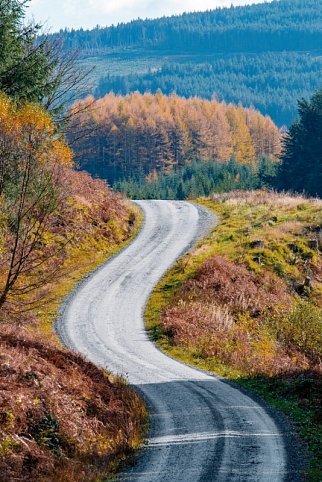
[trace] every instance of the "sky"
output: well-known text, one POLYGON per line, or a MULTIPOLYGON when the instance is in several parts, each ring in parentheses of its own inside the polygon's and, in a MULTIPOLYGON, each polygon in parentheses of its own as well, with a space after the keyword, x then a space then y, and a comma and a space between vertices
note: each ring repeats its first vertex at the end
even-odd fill
POLYGON ((62 28, 91 28, 97 25, 105 26, 129 21, 133 19, 142 18, 156 18, 165 15, 179 14, 185 12, 198 11, 202 11, 219 7, 234 5, 242 5, 254 3, 260 3, 265 0, 31 0, 28 13, 28 17, 34 17, 36 21, 46 25, 46 27, 52 31, 56 31, 62 28))

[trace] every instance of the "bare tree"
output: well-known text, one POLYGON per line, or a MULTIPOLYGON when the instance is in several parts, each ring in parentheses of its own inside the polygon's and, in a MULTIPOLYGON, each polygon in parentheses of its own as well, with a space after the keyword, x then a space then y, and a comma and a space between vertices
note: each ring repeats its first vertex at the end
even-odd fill
POLYGON ((73 115, 77 113, 74 108, 72 112, 70 108, 76 101, 87 96, 93 92, 94 84, 91 75, 96 67, 86 68, 81 64, 81 51, 69 50, 65 48, 63 35, 56 36, 44 35, 41 40, 42 48, 47 48, 49 61, 52 66, 52 73, 48 80, 47 91, 50 93, 44 97, 43 102, 44 107, 56 117, 62 123, 66 122, 73 115))

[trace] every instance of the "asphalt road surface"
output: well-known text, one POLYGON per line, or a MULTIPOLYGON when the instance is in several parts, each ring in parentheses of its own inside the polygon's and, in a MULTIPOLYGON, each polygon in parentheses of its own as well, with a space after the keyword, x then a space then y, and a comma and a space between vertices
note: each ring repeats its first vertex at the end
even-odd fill
POLYGON ((143 311, 152 289, 177 258, 190 248, 195 242, 215 221, 205 210, 187 202, 163 201, 137 201, 145 216, 144 225, 139 235, 129 246, 94 273, 73 292, 64 305, 61 318, 57 323, 57 330, 66 345, 82 353, 97 365, 127 377, 130 383, 137 387, 146 398, 151 415, 148 445, 142 449, 132 465, 124 469, 120 476, 123 481, 161 482, 224 482, 246 481, 267 482, 296 481, 301 480, 297 452, 297 442, 288 425, 281 417, 273 413, 260 402, 220 379, 176 361, 160 352, 148 338, 144 328, 143 311))

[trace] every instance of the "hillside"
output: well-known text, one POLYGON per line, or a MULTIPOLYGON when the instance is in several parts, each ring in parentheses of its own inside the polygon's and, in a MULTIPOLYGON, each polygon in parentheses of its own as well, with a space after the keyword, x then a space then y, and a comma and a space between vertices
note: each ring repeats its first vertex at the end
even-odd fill
POLYGON ((63 299, 80 279, 117 251, 133 237, 139 225, 140 215, 123 197, 111 191, 104 181, 92 179, 87 173, 76 172, 73 168, 72 153, 48 114, 38 105, 27 103, 19 104, 1 93, 0 100, 0 131, 1 135, 0 170, 0 341, 1 351, 0 388, 0 467, 2 480, 43 481, 56 481, 96 480, 111 471, 140 443, 145 410, 142 400, 121 380, 113 379, 79 356, 62 349, 53 331, 53 323, 63 299))
POLYGON ((269 114, 279 125, 289 124, 296 114, 296 102, 298 98, 310 96, 314 90, 319 88, 322 69, 321 51, 322 29, 322 0, 282 0, 273 2, 241 7, 233 7, 152 20, 137 20, 130 23, 107 28, 99 28, 89 31, 84 30, 64 32, 65 48, 81 49, 82 64, 88 67, 95 65, 94 81, 96 96, 102 96, 111 90, 123 94, 138 90, 142 93, 150 89, 154 94, 159 87, 166 94, 173 92, 188 97, 196 95, 207 98, 216 97, 227 102, 242 102, 244 106, 253 105, 265 114, 269 114))
POLYGON ((212 233, 179 261, 160 282, 149 301, 145 313, 147 327, 153 340, 170 355, 197 366, 221 375, 255 392, 286 413, 296 424, 297 429, 309 445, 312 457, 309 481, 321 481, 320 463, 321 447, 321 387, 322 259, 321 254, 322 232, 322 204, 320 200, 263 191, 236 191, 198 200, 219 217, 219 223, 212 233))
POLYGON ((1 399, 0 424, 1 431, 0 444, 0 459, 1 481, 28 481, 68 482, 100 480, 120 462, 140 441, 142 429, 141 425, 144 421, 144 408, 138 396, 120 380, 110 378, 95 366, 78 355, 61 349, 39 336, 32 335, 25 329, 1 328, 0 341, 2 364, 0 376, 0 395, 1 399))
MULTIPOLYGON (((62 300, 81 278, 122 247, 133 233, 137 215, 126 201, 109 190, 104 182, 90 178, 89 174, 66 170, 63 181, 68 186, 67 195, 63 204, 49 219, 43 237, 37 241, 36 259, 29 259, 25 267, 25 272, 11 291, 5 303, 0 309, 1 332, 0 336, 1 358, 0 383, 0 468, 3 480, 42 481, 62 481, 97 480, 110 473, 142 442, 142 428, 145 424, 146 411, 142 402, 135 392, 126 385, 123 380, 111 377, 81 357, 61 348, 53 332, 53 323, 62 300)), ((0 291, 2 295, 8 270, 9 250, 11 245, 10 233, 1 238, 0 249, 0 291)), ((6 222, 5 210, 0 205, 0 218, 2 228, 6 222)))

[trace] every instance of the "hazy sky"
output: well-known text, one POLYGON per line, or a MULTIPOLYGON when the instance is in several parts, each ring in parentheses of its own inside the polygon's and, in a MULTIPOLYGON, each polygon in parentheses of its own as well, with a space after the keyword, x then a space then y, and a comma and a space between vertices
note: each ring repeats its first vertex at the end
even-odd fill
POLYGON ((66 27, 75 28, 83 27, 88 28, 94 27, 98 24, 103 26, 113 24, 138 18, 153 18, 161 16, 187 12, 211 9, 221 6, 240 5, 263 2, 265 0, 31 0, 29 11, 29 16, 33 16, 36 20, 46 24, 51 30, 55 30, 66 27))

